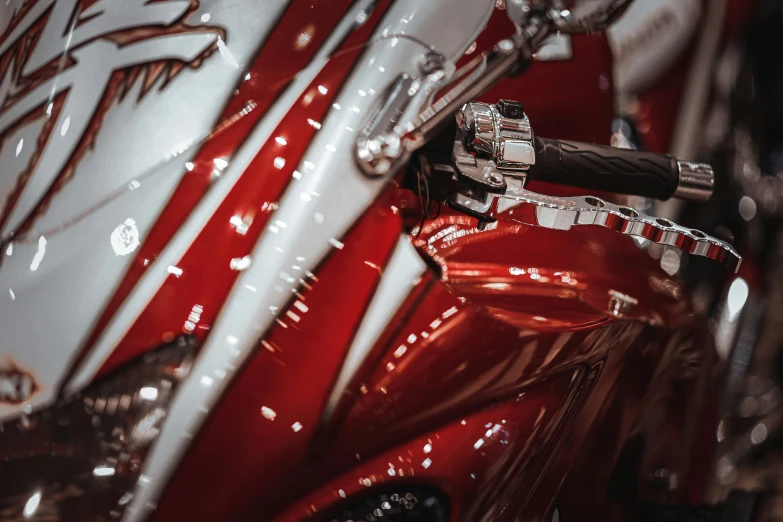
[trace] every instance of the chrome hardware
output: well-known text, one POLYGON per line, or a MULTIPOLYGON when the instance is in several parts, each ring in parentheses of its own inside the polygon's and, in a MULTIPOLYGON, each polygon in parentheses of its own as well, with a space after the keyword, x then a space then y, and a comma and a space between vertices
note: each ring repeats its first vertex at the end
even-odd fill
MULTIPOLYGON (((594 196, 557 197, 538 194, 524 189, 526 169, 535 164, 535 152, 531 151, 532 160, 524 156, 509 157, 509 144, 532 147, 533 133, 520 103, 504 101, 496 106, 482 103, 468 103, 457 114, 458 129, 452 155, 454 166, 449 168, 458 184, 450 197, 450 205, 479 220, 479 229, 495 219, 491 212, 497 197, 518 203, 500 202, 496 208, 506 219, 556 230, 568 230, 575 225, 597 225, 664 245, 674 247, 694 255, 710 258, 737 272, 742 259, 732 246, 698 230, 684 228, 666 219, 649 216, 627 206, 615 205, 594 196), (523 206, 532 207, 533 212, 519 212, 523 206)), ((696 190, 712 179, 712 170, 709 165, 679 162, 681 186, 696 190)), ((616 315, 624 313, 634 303, 634 298, 617 293, 611 295, 609 310, 616 315)))
POLYGON ((615 290, 608 291, 609 299, 608 309, 611 314, 617 317, 622 317, 629 310, 631 306, 638 304, 638 300, 628 295, 615 290))
POLYGON ((455 143, 452 157, 458 170, 461 175, 468 178, 476 183, 489 192, 500 193, 504 193, 506 189, 506 184, 501 174, 496 170, 496 166, 490 161, 475 157, 467 152, 463 144, 458 138, 455 143))
POLYGON ((468 150, 480 154, 488 155, 498 169, 513 171, 525 171, 535 163, 535 150, 533 144, 533 131, 521 105, 516 102, 502 100, 496 105, 473 102, 465 105, 457 114, 457 121, 461 139, 468 150))
POLYGON ((679 182, 673 197, 693 201, 708 201, 712 195, 715 182, 715 176, 712 167, 707 164, 682 161, 678 160, 679 174, 679 182))
POLYGON ((534 220, 527 222, 520 218, 519 204, 506 211, 509 219, 556 230, 568 230, 575 225, 599 225, 624 234, 643 238, 658 244, 674 247, 694 255, 705 257, 716 261, 735 271, 739 269, 742 259, 733 247, 698 230, 682 227, 664 218, 657 218, 643 214, 629 207, 615 205, 593 196, 567 197, 557 197, 542 195, 509 185, 509 188, 502 197, 516 201, 523 205, 530 206, 534 208, 534 220))
POLYGON ((411 151, 417 148, 403 142, 404 136, 413 129, 421 112, 432 104, 432 100, 437 91, 453 73, 454 67, 443 55, 431 50, 420 65, 420 70, 425 76, 421 78, 405 75, 398 77, 387 92, 382 105, 378 107, 372 118, 359 136, 356 143, 356 160, 366 174, 372 176, 384 175, 398 168, 400 164, 408 159, 411 151))
MULTIPOLYGON (((509 16, 518 28, 515 34, 498 42, 493 50, 482 54, 454 72, 454 65, 432 51, 420 66, 422 78, 401 78, 417 89, 407 90, 391 89, 377 114, 357 139, 356 158, 359 165, 368 176, 380 176, 396 170, 409 158, 411 153, 438 134, 456 111, 464 104, 478 97, 504 77, 522 69, 545 43, 550 35, 560 32, 593 32, 604 28, 618 17, 633 0, 616 0, 601 3, 602 9, 592 9, 583 18, 568 10, 562 0, 550 0, 534 4, 535 9, 525 0, 509 0, 507 4, 509 16), (440 89, 446 93, 433 103, 434 96, 440 89), (404 111, 404 117, 397 111, 404 111)), ((509 163, 524 163, 529 151, 525 147, 512 144, 507 153, 509 163)))
MULTIPOLYGON (((531 150, 532 160, 520 155, 521 161, 512 161, 508 155, 509 143, 532 146, 533 133, 521 104, 505 101, 496 106, 483 103, 468 103, 457 114, 458 130, 452 155, 455 168, 449 167, 457 184, 448 204, 478 219, 479 229, 494 221, 493 204, 498 197, 508 201, 499 202, 495 209, 508 219, 526 224, 557 230, 570 230, 573 225, 598 225, 618 232, 682 250, 690 254, 710 258, 737 272, 742 259, 733 247, 698 230, 682 227, 666 219, 646 215, 628 206, 614 205, 594 196, 562 197, 548 196, 525 190, 525 170, 535 163, 535 153, 531 150), (524 207, 530 208, 533 212, 520 212, 524 207)), ((709 165, 679 162, 681 186, 696 187, 689 190, 707 190, 702 188, 712 177, 712 170, 709 165), (687 185, 682 181, 692 179, 687 185)), ((610 295, 609 310, 616 315, 623 314, 636 300, 632 297, 616 292, 610 295)))

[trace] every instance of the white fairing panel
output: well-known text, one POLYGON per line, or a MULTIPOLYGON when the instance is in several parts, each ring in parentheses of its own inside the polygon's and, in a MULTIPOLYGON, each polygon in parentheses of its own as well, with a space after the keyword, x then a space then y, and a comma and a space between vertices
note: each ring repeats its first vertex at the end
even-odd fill
MULTIPOLYGON (((388 179, 369 179, 357 166, 354 157, 354 146, 357 135, 379 95, 401 74, 416 75, 429 45, 454 60, 461 56, 484 27, 495 5, 494 0, 452 0, 446 9, 438 2, 422 2, 418 0, 396 0, 374 35, 376 42, 370 44, 343 88, 297 169, 302 176, 287 189, 272 220, 286 225, 264 234, 251 255, 251 259, 263 259, 264 263, 253 263, 240 276, 191 373, 178 394, 156 444, 142 472, 145 480, 138 483, 134 499, 125 516, 130 521, 144 520, 191 440, 237 370, 257 345, 259 339, 274 320, 276 311, 283 309, 297 283, 295 279, 283 276, 295 265, 300 270, 313 270, 330 250, 339 247, 339 240, 379 194, 388 179)), ((230 178, 232 169, 242 172, 252 158, 252 154, 268 135, 275 122, 263 120, 233 160, 225 177, 230 178)), ((281 98, 282 104, 291 97, 290 90, 305 88, 294 84, 281 98)), ((307 77, 314 74, 308 66, 300 76, 307 77)), ((395 284, 382 282, 381 287, 395 284)))
MULTIPOLYGON (((5 2, 0 19, 0 30, 8 28, 0 47, 0 54, 14 49, 29 26, 49 14, 41 36, 25 61, 0 70, 0 214, 6 217, 1 233, 4 242, 0 270, 0 365, 14 365, 35 376, 39 391, 24 405, 31 410, 49 401, 141 243, 185 172, 185 162, 213 127, 223 107, 263 38, 272 28, 287 0, 202 0, 194 12, 190 0, 173 0, 150 3, 145 0, 97 1, 79 12, 76 0, 33 0, 30 9, 18 11, 32 2, 5 2), (106 113, 92 121, 111 91, 110 81, 113 71, 130 66, 143 68, 124 96, 109 96, 106 113), (176 26, 185 30, 146 37, 118 46, 118 34, 133 28, 176 26), (187 64, 175 73, 166 68, 156 78, 148 64, 167 60, 187 64), (61 172, 68 178, 42 206, 38 205, 61 172), (29 86, 26 79, 47 69, 52 69, 43 82, 29 86), (86 137, 92 139, 89 148, 80 145, 86 137)), ((0 419, 17 413, 22 404, 0 403, 0 419)))
POLYGON ((679 56, 695 33, 701 12, 701 0, 635 0, 626 12, 607 32, 614 59, 614 73, 616 90, 622 94, 631 94, 638 93, 661 77, 666 70, 679 56))

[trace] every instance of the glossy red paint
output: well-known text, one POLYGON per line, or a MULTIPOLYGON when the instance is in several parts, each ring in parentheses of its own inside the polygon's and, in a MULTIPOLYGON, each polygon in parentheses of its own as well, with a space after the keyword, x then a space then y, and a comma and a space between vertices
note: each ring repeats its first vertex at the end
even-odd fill
POLYGON ((294 472, 298 467, 290 465, 307 460, 311 440, 318 432, 324 405, 342 363, 346 350, 356 331, 390 254, 400 238, 400 218, 392 209, 387 197, 375 205, 343 240, 344 248, 333 253, 312 276, 305 276, 299 291, 240 375, 202 431, 184 460, 163 498, 154 520, 227 520, 231 518, 248 519, 261 502, 265 513, 279 507, 284 498, 287 472, 294 472), (192 502, 194 496, 210 499, 206 505, 192 502), (201 480, 204 472, 213 478, 208 481, 201 480))
MULTIPOLYGON (((709 345, 700 335, 678 285, 627 238, 610 234, 596 241, 597 228, 575 232, 564 242, 558 233, 502 221, 487 232, 473 232, 471 220, 448 213, 424 230, 417 241, 444 270, 444 282, 424 279, 374 348, 335 416, 316 430, 351 334, 355 331, 379 273, 366 280, 356 267, 384 264, 383 256, 367 262, 366 256, 388 253, 401 228, 388 199, 382 199, 345 240, 345 249, 334 253, 297 297, 309 308, 300 322, 286 319, 270 334, 194 444, 160 506, 157 520, 172 520, 186 512, 191 520, 263 518, 293 520, 340 500, 339 489, 347 495, 364 488, 364 477, 372 483, 391 480, 388 463, 408 458, 402 470, 444 488, 458 504, 454 520, 473 520, 475 513, 502 509, 506 521, 522 515, 533 521, 549 511, 556 499, 561 510, 585 510, 603 515, 624 508, 619 500, 602 500, 619 473, 635 476, 654 466, 666 464, 685 476, 690 472, 687 454, 695 432, 689 414, 699 410, 699 387, 708 381, 709 345), (593 367, 595 380, 567 421, 555 430, 564 442, 543 451, 545 463, 516 450, 540 432, 528 408, 546 400, 548 414, 566 404, 573 374, 593 367), (511 448, 489 457, 475 452, 476 433, 460 430, 462 418, 483 420, 497 403, 507 417, 523 416, 508 437, 511 448), (607 290, 614 287, 640 298, 639 311, 620 321, 605 312, 607 290), (626 470, 629 450, 640 431, 662 446, 642 455, 647 466, 626 470), (434 437, 447 448, 444 467, 418 468, 421 448, 434 437), (488 466, 486 458, 498 459, 497 473, 471 478, 470 466, 488 466), (208 512, 192 507, 193 494, 210 499, 208 512), (697 353, 698 364, 689 376, 683 354, 697 353), (509 285, 509 296, 498 300, 498 284, 509 285), (608 251, 625 260, 617 267, 608 251), (273 421, 263 414, 265 406, 275 413, 273 421), (371 236, 377 246, 366 249, 371 236)), ((634 495, 653 495, 640 486, 634 495)))
POLYGON ((448 494, 452 504, 452 520, 477 520, 488 515, 498 519, 507 519, 502 511, 513 512, 534 490, 536 461, 546 463, 546 451, 553 449, 558 440, 558 428, 570 421, 568 407, 579 401, 578 393, 586 391, 584 369, 558 375, 529 389, 522 400, 508 400, 484 411, 473 413, 418 436, 365 462, 357 463, 355 468, 333 479, 317 492, 304 498, 293 507, 273 519, 277 522, 298 521, 310 517, 314 520, 321 520, 320 511, 370 487, 415 481, 440 487, 448 494))
MULTIPOLYGON (((294 77, 315 55, 352 2, 345 0, 327 3, 314 0, 293 0, 261 48, 257 57, 248 69, 247 76, 237 87, 236 93, 228 102, 213 131, 206 139, 191 163, 188 174, 184 176, 161 215, 142 243, 135 258, 104 311, 86 344, 80 358, 82 358, 142 276, 152 260, 156 258, 183 223, 213 181, 217 158, 228 162, 249 133, 294 77), (306 46, 297 45, 297 39, 305 33, 311 36, 306 46)), ((159 343, 161 332, 155 332, 153 343, 159 343)), ((177 332, 182 328, 180 327, 163 331, 177 332)))
POLYGON ((367 21, 347 37, 324 68, 316 77, 272 134, 273 138, 264 145, 195 241, 177 265, 181 272, 170 276, 151 302, 140 315, 128 334, 103 365, 99 374, 105 373, 160 343, 162 339, 185 333, 204 338, 218 314, 239 273, 235 265, 248 256, 264 230, 280 196, 296 176, 296 169, 346 77, 361 54, 361 45, 366 42, 388 6, 387 0, 380 3, 367 21), (197 322, 188 319, 195 310, 199 311, 197 322))
MULTIPOLYGON (((301 287, 198 435, 161 500, 154 520, 303 520, 370 486, 414 479, 443 488, 454 504, 453 520, 471 521, 490 512, 498 521, 541 520, 557 505, 564 518, 629 520, 640 500, 681 500, 704 484, 691 455, 707 428, 698 425, 708 397, 712 351, 703 326, 693 315, 681 286, 630 239, 599 227, 576 227, 566 234, 514 223, 514 209, 500 215, 498 223, 479 233, 474 220, 444 209, 441 218, 427 225, 414 242, 434 268, 418 284, 370 352, 332 416, 323 412, 347 350, 403 228, 401 197, 392 185, 343 240, 344 248, 333 252, 301 287), (662 494, 646 475, 658 466, 677 472, 685 488, 662 494), (622 319, 607 312, 609 289, 635 296, 640 301, 622 319)), ((552 136, 605 142, 609 135, 611 85, 603 90, 599 71, 609 71, 603 35, 574 39, 575 60, 591 44, 596 57, 584 62, 585 98, 572 98, 577 77, 557 78, 556 68, 571 72, 575 63, 543 64, 541 84, 529 75, 500 87, 493 97, 521 98, 533 117, 552 122, 552 136), (536 117, 535 100, 551 92, 536 117), (556 98, 571 109, 559 114, 556 98)), ((229 260, 248 251, 227 221, 251 207, 227 205, 211 233, 228 238, 219 250, 207 242, 187 255, 182 278, 169 282, 184 315, 174 323, 141 330, 145 334, 180 327, 193 303, 202 303, 184 284, 186 274, 224 271, 225 292, 233 279, 228 271, 229 260), (237 248, 219 258, 214 251, 237 248)), ((273 191, 266 186, 247 201, 274 203, 273 191)), ((266 166, 277 154, 273 149, 261 153, 266 166)), ((254 230, 261 231, 259 208, 255 208, 254 230)), ((215 298, 212 314, 218 311, 222 298, 215 298)))
POLYGON ((568 232, 554 231, 511 222, 517 210, 512 208, 498 215, 499 223, 489 225, 485 231, 477 231, 474 219, 447 210, 436 220, 427 224, 419 238, 422 248, 444 265, 446 279, 451 287, 478 304, 502 310, 503 317, 520 327, 548 330, 572 329, 595 326, 607 320, 608 290, 615 290, 636 297, 640 302, 625 315, 648 323, 673 327, 696 321, 689 306, 683 298, 685 291, 680 282, 666 275, 655 260, 638 248, 632 239, 599 227, 574 227, 568 232), (526 302, 522 295, 536 296, 535 302, 526 302))
MULTIPOLYGON (((479 99, 493 103, 502 98, 521 101, 537 135, 545 137, 608 144, 611 133, 611 124, 614 113, 614 94, 612 86, 612 56, 605 33, 571 36, 573 55, 571 60, 543 62, 535 60, 520 76, 501 81, 479 99)), ((500 39, 514 33, 513 26, 504 9, 495 9, 486 29, 476 41, 476 49, 467 58, 492 47, 500 39)))

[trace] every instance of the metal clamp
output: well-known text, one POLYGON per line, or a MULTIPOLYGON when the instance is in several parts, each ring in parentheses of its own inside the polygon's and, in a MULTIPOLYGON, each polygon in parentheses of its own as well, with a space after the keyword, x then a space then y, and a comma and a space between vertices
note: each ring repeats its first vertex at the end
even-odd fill
POLYGON ((399 76, 389 89, 367 125, 360 134, 355 145, 357 163, 368 176, 382 176, 396 169, 410 157, 410 153, 419 144, 411 144, 406 136, 415 126, 419 116, 427 107, 431 106, 433 97, 453 73, 454 67, 443 55, 434 51, 429 51, 420 65, 420 72, 425 76, 421 78, 404 75, 399 76))

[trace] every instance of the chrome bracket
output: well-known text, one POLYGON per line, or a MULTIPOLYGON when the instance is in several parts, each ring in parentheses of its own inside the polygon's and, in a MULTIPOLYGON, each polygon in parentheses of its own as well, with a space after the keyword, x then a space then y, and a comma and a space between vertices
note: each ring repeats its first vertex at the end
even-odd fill
POLYGON ((408 160, 412 151, 419 147, 420 143, 412 143, 408 134, 413 129, 420 114, 428 107, 432 105, 433 98, 437 92, 448 80, 454 72, 455 67, 441 54, 430 50, 419 65, 421 76, 400 75, 382 98, 382 102, 375 110, 372 117, 358 137, 355 146, 355 156, 358 164, 367 175, 373 177, 381 176, 394 171, 408 160))

